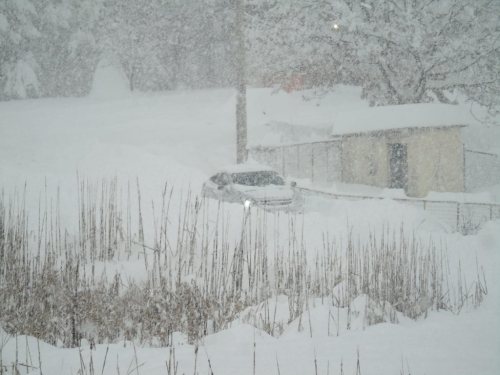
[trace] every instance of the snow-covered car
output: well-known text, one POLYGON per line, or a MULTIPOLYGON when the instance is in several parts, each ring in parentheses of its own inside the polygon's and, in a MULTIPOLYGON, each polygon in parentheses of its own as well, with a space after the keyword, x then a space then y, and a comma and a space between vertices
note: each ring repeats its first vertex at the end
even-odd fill
POLYGON ((242 165, 227 168, 215 174, 203 185, 202 192, 202 196, 230 202, 243 204, 247 208, 256 205, 268 210, 275 210, 296 211, 301 209, 303 205, 303 198, 296 188, 296 183, 292 182, 287 184, 282 176, 273 170, 262 167, 254 168, 242 165))

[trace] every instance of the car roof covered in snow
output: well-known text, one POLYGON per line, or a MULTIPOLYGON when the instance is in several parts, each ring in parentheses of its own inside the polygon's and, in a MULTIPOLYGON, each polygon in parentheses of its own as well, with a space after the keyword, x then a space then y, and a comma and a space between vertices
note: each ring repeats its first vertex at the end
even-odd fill
POLYGON ((267 166, 253 162, 252 163, 248 163, 232 165, 226 166, 217 171, 216 173, 226 172, 229 173, 242 173, 251 172, 270 171, 274 171, 273 169, 267 166))
POLYGON ((433 103, 431 104, 413 104, 389 106, 374 107, 353 111, 340 112, 334 117, 331 135, 333 136, 400 129, 415 128, 445 127, 454 126, 466 126, 476 122, 468 110, 463 107, 456 105, 439 104, 433 103))

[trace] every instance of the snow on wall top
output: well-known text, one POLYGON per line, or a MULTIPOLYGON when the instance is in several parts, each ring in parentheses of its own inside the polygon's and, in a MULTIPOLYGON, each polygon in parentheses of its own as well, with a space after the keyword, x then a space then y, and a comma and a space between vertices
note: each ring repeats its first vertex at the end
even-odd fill
POLYGON ((464 126, 472 124, 476 122, 467 109, 456 105, 436 104, 414 104, 390 106, 374 107, 353 111, 340 112, 335 117, 333 124, 331 135, 341 135, 397 129, 429 127, 464 126))

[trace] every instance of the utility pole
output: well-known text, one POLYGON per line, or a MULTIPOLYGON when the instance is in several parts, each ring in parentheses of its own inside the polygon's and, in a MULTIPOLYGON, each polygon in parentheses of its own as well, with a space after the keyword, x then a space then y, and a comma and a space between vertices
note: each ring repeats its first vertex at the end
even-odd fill
POLYGON ((237 156, 237 165, 246 162, 247 158, 247 124, 246 101, 245 56, 244 22, 244 13, 243 0, 236 0, 236 22, 237 44, 236 58, 237 90, 236 113, 236 134, 237 156))

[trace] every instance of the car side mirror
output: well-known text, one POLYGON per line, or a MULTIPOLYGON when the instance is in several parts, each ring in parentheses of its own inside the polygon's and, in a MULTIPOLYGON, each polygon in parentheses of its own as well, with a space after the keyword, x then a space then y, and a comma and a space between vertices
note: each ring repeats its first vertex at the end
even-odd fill
POLYGON ((289 184, 293 187, 296 187, 297 185, 298 184, 294 181, 293 181, 289 184))

